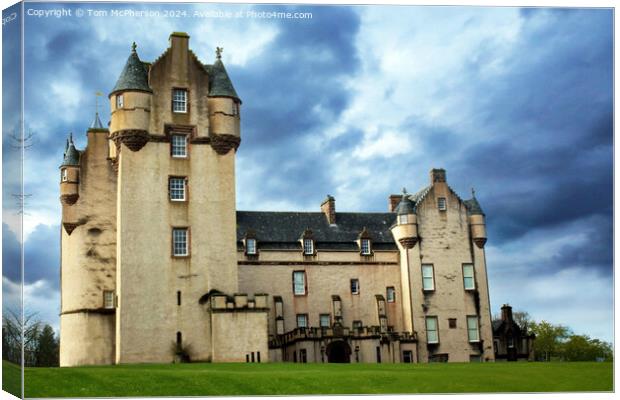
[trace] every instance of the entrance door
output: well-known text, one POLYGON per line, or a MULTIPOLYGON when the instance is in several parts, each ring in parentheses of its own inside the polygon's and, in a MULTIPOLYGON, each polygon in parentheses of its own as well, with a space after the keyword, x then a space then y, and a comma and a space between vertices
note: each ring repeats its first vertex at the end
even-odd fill
POLYGON ((328 363, 350 363, 350 359, 351 351, 350 346, 343 340, 338 340, 330 343, 327 347, 326 351, 328 358, 328 363))

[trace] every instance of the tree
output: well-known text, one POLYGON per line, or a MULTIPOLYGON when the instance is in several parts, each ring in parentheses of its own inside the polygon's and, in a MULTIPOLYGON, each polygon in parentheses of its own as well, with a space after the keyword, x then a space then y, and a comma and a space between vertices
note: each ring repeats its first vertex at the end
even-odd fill
POLYGON ((613 352, 611 344, 597 339, 592 339, 586 335, 571 335, 566 342, 561 345, 561 350, 562 358, 567 361, 593 361, 600 360, 611 361, 613 357, 613 352))
POLYGON ((533 322, 529 314, 529 313, 522 311, 514 311, 513 314, 513 319, 519 326, 519 327, 527 332, 529 331, 530 325, 533 322))
POLYGON ((36 348, 40 332, 41 323, 38 319, 35 313, 26 313, 22 319, 21 315, 13 310, 6 310, 3 314, 2 334, 3 336, 3 359, 7 360, 16 364, 21 364, 22 344, 24 352, 24 366, 32 366, 36 365, 36 348))
POLYGON ((51 326, 46 324, 40 334, 38 338, 36 350, 36 366, 43 367, 51 367, 59 365, 59 343, 51 326))
POLYGON ((534 322, 530 324, 530 329, 536 336, 534 343, 535 358, 544 361, 550 361, 552 356, 556 356, 560 353, 562 342, 567 338, 570 333, 569 329, 567 327, 560 325, 555 325, 543 320, 539 323, 534 322))

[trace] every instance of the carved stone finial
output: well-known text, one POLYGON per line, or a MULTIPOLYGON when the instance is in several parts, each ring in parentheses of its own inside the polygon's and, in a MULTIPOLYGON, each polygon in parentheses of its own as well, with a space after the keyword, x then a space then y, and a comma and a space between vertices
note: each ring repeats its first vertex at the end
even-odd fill
POLYGON ((403 192, 403 196, 407 196, 407 191, 405 187, 404 186, 402 190, 403 192))
POLYGON ((221 47, 216 47, 216 55, 217 59, 221 59, 221 55, 224 49, 221 47))
POLYGON ((131 45, 132 53, 136 53, 136 50, 137 46, 135 41, 133 42, 132 43, 132 47, 131 45))

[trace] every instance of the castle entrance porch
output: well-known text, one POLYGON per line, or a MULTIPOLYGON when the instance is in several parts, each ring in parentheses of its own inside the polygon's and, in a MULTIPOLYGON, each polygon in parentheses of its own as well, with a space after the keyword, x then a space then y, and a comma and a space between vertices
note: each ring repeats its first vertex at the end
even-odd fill
POLYGON ((346 341, 342 340, 333 341, 327 346, 326 351, 328 358, 328 363, 350 363, 351 348, 346 341))

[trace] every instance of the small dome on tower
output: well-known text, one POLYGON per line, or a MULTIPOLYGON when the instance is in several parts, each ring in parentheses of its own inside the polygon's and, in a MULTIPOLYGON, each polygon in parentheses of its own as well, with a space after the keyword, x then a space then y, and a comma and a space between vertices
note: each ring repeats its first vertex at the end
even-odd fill
POLYGON ((67 140, 66 149, 64 155, 63 164, 62 162, 61 167, 66 166, 79 166, 80 152, 76 149, 72 138, 72 134, 69 134, 69 138, 67 140))
POLYGON ((221 58, 221 53, 223 49, 218 47, 216 51, 216 60, 213 65, 206 67, 209 75, 209 97, 228 97, 236 100, 240 103, 242 103, 228 75, 221 58))
POLYGON ((397 215, 414 214, 415 214, 415 205, 413 201, 409 198, 409 194, 407 193, 405 189, 403 189, 403 192, 402 199, 394 210, 394 211, 397 215))
POLYGON ((118 80, 110 95, 120 91, 133 90, 152 92, 152 91, 148 84, 148 72, 143 62, 139 58, 136 49, 135 41, 132 45, 132 51, 118 80))

